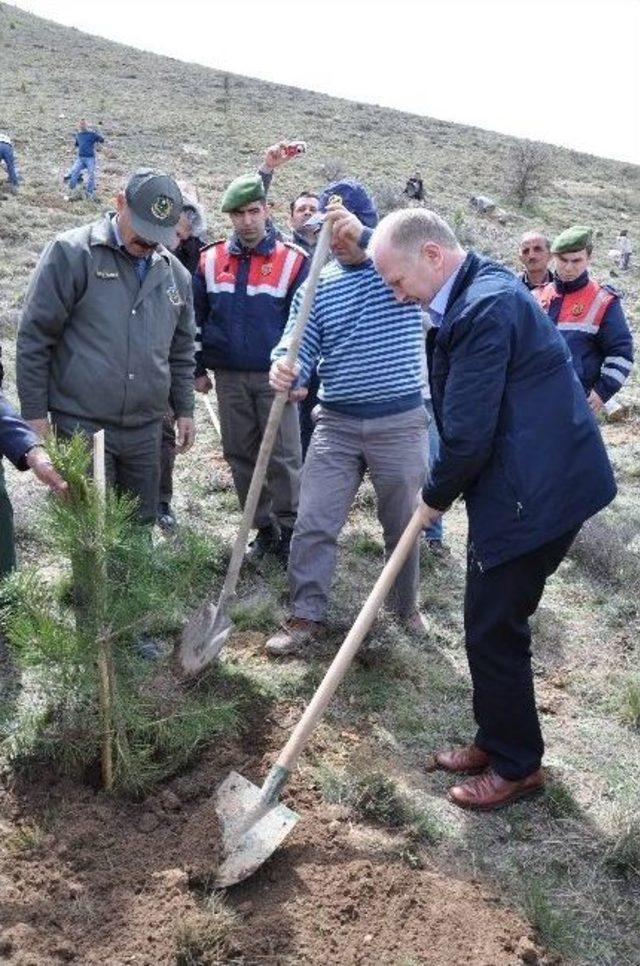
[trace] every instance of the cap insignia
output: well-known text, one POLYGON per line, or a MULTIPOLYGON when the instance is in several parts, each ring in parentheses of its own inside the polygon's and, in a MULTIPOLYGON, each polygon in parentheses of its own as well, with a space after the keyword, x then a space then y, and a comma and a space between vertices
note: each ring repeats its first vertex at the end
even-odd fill
POLYGON ((159 195, 153 202, 151 206, 151 212, 156 219, 160 221, 166 221, 171 215, 174 205, 172 199, 164 195, 159 195))

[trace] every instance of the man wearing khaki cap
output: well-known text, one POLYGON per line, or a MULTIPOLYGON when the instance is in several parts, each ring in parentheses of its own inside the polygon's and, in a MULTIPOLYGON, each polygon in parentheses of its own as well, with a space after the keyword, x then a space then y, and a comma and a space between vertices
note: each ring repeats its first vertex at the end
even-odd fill
POLYGON ((553 242, 550 250, 555 257, 555 271, 553 281, 532 293, 557 326, 565 339, 571 352, 574 367, 587 396, 592 411, 597 414, 602 408, 625 383, 633 366, 633 340, 616 290, 609 285, 601 285, 589 276, 588 270, 593 249, 591 229, 586 226, 576 225, 560 233, 553 242))
MULTIPOLYGON (((273 226, 267 226, 268 213, 263 182, 258 172, 238 177, 227 187, 220 209, 230 215, 234 231, 229 239, 217 241, 203 251, 193 279, 194 301, 197 329, 196 390, 207 393, 213 386, 206 371, 214 371, 224 455, 230 466, 240 504, 244 505, 275 391, 269 387, 270 353, 282 335, 293 296, 307 274, 307 254, 295 244, 277 239, 273 226)), ((297 407, 292 403, 286 405, 254 520, 258 535, 248 549, 248 560, 256 562, 269 553, 286 566, 298 504, 301 452, 297 407)))
POLYGON ((176 245, 176 228, 184 202, 176 182, 168 175, 144 168, 136 171, 116 197, 116 211, 88 225, 62 233, 44 251, 29 285, 18 335, 17 356, 17 385, 23 415, 40 436, 45 436, 52 424, 61 435, 68 436, 79 430, 88 436, 104 428, 107 481, 138 498, 141 522, 155 520, 158 496, 159 449, 162 418, 171 392, 177 419, 179 453, 187 450, 194 442, 193 394, 194 326, 190 275, 168 249, 176 245))

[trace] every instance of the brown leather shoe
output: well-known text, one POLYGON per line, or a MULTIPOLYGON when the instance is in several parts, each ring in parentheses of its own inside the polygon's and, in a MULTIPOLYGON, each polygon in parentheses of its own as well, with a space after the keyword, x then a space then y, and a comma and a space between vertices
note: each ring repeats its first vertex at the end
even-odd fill
POLYGON ((486 752, 475 745, 476 744, 444 751, 436 752, 427 766, 427 770, 434 770, 441 769, 452 772, 462 772, 472 774, 483 771, 489 764, 489 758, 486 752))
POLYGON ((269 638, 265 645, 265 650, 270 656, 275 657, 302 654, 310 645, 326 636, 327 629, 325 624, 301 618, 291 617, 282 624, 280 630, 269 638))
POLYGON ((512 781, 504 779, 488 767, 481 775, 467 779, 458 785, 451 787, 448 792, 449 800, 460 807, 481 810, 489 810, 501 808, 520 798, 534 793, 542 789, 545 783, 545 777, 541 768, 523 779, 512 781))

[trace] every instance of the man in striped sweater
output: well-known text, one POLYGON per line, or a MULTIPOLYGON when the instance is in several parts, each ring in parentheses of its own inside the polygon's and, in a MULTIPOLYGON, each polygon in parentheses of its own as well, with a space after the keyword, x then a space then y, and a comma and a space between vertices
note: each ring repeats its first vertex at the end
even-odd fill
MULTIPOLYGON (((284 362, 289 337, 302 301, 302 289, 295 295, 287 328, 272 354, 271 385, 276 391, 289 392, 292 399, 301 398, 310 374, 317 363, 320 381, 318 418, 303 470, 298 514, 292 541, 288 572, 292 601, 292 615, 265 646, 271 656, 299 653, 324 634, 330 587, 336 563, 337 539, 367 469, 376 493, 378 516, 383 528, 386 554, 392 551, 410 519, 427 472, 427 421, 422 399, 421 355, 423 338, 420 306, 398 304, 359 243, 342 237, 341 221, 359 219, 364 239, 378 219, 370 194, 356 181, 340 181, 329 186, 321 195, 321 209, 325 210, 331 197, 338 194, 344 207, 333 214, 332 262, 323 269, 299 355, 299 371, 284 362)), ((417 546, 399 575, 388 601, 391 609, 412 633, 424 633, 424 620, 417 608, 419 558, 417 546)))

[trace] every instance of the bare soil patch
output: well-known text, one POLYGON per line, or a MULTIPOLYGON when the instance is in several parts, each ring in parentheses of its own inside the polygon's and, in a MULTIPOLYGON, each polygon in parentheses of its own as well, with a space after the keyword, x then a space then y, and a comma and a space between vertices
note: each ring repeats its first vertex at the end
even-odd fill
MULTIPOLYGON (((0 925, 0 958, 16 966, 42 966, 70 961, 95 966, 215 963, 370 963, 489 964, 499 966, 525 961, 549 963, 525 923, 482 883, 442 873, 424 849, 412 867, 402 858, 403 834, 359 823, 347 807, 324 802, 308 770, 296 775, 284 798, 302 817, 284 846, 251 879, 227 891, 227 905, 236 912, 235 925, 218 952, 206 952, 189 959, 177 957, 177 935, 185 926, 202 920, 203 900, 219 859, 220 837, 212 798, 216 785, 233 768, 259 784, 298 711, 281 705, 271 714, 257 714, 244 741, 220 743, 192 770, 174 779, 140 803, 113 800, 91 787, 46 774, 18 777, 5 773, 0 793, 0 925)), ((257 633, 237 642, 244 652, 257 652, 257 633)))

